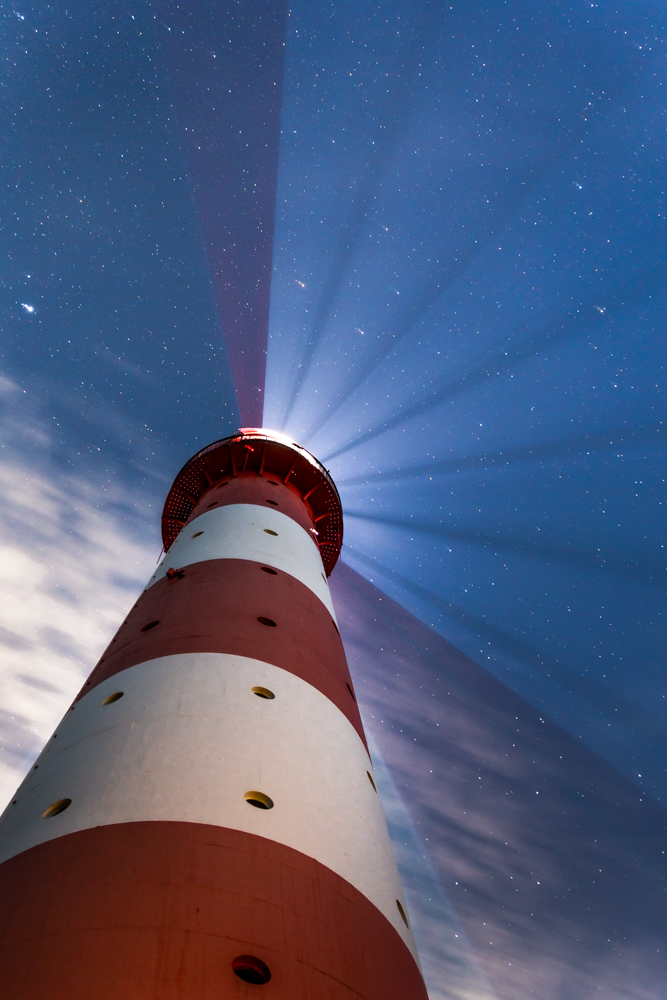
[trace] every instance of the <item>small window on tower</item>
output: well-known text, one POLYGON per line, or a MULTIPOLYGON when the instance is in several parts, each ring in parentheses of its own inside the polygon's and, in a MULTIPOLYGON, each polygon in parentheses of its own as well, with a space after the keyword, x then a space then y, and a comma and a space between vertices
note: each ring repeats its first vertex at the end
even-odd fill
POLYGON ((259 791, 247 791, 244 796, 245 800, 251 805, 259 809, 266 810, 271 810, 274 806, 273 800, 270 797, 259 791))
POLYGON ((260 985, 268 983, 271 978, 271 973, 269 967, 261 960, 254 956, 243 955, 234 959, 232 963, 232 968, 237 977, 243 981, 255 985, 260 985))
POLYGON ((112 704, 119 700, 124 696, 124 692, 118 691, 108 696, 102 701, 101 706, 107 706, 112 704))
POLYGON ((71 805, 72 801, 70 798, 64 798, 55 802, 46 809, 42 814, 42 818, 50 818, 64 811, 71 805))

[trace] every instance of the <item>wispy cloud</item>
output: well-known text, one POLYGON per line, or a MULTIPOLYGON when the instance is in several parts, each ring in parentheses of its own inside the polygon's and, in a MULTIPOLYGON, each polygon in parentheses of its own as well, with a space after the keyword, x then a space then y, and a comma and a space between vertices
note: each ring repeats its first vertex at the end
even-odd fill
POLYGON ((391 772, 385 763, 371 732, 367 729, 375 775, 408 905, 410 919, 430 1000, 495 1000, 495 996, 483 973, 471 946, 464 928, 453 907, 434 864, 403 801, 391 772))
POLYGON ((103 496, 80 479, 51 468, 41 448, 20 456, 14 448, 0 451, 0 806, 4 806, 139 592, 158 556, 154 546, 144 542, 139 530, 142 517, 124 518, 107 493, 103 496))

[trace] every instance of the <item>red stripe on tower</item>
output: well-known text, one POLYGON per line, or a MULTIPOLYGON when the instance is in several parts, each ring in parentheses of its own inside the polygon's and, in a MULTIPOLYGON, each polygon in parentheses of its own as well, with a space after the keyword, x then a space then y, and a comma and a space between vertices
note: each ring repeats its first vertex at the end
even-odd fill
POLYGON ((265 431, 245 430, 198 453, 178 475, 165 504, 163 522, 166 556, 0 820, 0 994, 4 1000, 147 998, 245 998, 259 986, 277 1000, 426 1000, 425 990, 327 582, 342 543, 342 511, 336 488, 326 470, 299 446, 265 431))

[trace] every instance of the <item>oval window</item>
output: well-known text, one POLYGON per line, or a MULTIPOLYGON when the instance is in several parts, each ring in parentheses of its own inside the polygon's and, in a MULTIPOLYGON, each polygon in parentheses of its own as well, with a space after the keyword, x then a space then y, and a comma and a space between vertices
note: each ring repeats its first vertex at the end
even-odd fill
POLYGON ((400 901, 396 898, 396 904, 401 917, 406 926, 409 927, 408 919, 404 909, 400 901))
POLYGON ((107 697, 102 701, 101 706, 107 706, 112 704, 119 700, 124 696, 124 692, 120 691, 112 694, 107 697))
POLYGON ((254 956, 243 955, 234 959, 232 963, 232 968, 234 972, 242 981, 256 985, 267 984, 271 978, 271 973, 269 967, 260 959, 254 956))
POLYGON ((273 808, 274 804, 272 799, 260 791, 253 790, 245 792, 244 799, 251 805, 259 809, 268 810, 273 808))
POLYGON ((70 798, 64 798, 57 801, 50 805, 42 814, 42 818, 49 818, 55 816, 64 811, 71 805, 72 801, 70 798))

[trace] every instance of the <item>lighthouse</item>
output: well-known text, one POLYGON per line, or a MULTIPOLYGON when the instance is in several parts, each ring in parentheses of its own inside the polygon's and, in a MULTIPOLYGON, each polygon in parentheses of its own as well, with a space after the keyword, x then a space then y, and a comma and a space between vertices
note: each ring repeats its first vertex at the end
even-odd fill
POLYGON ((178 474, 166 500, 162 520, 165 556, 0 819, 0 996, 6 1000, 356 1000, 427 1000, 412 932, 328 584, 343 542, 342 508, 333 479, 313 456, 286 437, 259 429, 245 429, 198 452, 178 474))

